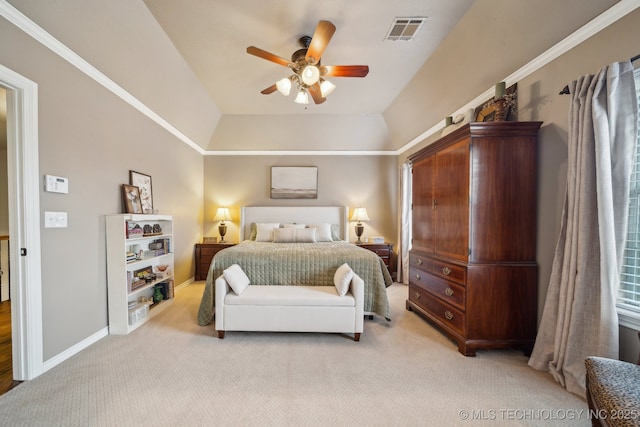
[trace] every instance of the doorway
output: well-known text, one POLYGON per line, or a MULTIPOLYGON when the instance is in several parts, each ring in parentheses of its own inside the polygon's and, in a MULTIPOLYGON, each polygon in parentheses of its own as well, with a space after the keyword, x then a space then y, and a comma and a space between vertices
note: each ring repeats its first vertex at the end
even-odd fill
POLYGON ((7 147, 6 151, 9 233, 9 269, 11 276, 11 296, 10 300, 12 380, 20 381, 33 379, 44 372, 43 356, 42 305, 40 242, 40 219, 39 196, 40 184, 38 158, 38 88, 35 83, 0 64, 0 86, 4 89, 6 97, 6 123, 7 147))
POLYGON ((10 289, 10 272, 8 267, 9 257, 9 236, 7 163, 6 90, 0 86, 0 395, 14 387, 18 382, 13 380, 12 353, 12 335, 10 289))

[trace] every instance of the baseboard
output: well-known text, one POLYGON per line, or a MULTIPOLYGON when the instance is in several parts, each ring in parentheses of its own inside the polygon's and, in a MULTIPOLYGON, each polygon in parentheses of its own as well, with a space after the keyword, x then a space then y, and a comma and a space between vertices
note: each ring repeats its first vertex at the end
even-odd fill
POLYGON ((41 374, 70 358, 108 335, 108 327, 104 328, 55 356, 43 362, 42 370, 41 374))

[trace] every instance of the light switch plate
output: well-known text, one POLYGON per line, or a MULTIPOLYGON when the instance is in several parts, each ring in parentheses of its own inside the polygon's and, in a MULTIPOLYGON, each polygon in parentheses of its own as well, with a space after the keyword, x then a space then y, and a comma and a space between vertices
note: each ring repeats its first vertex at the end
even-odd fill
POLYGON ((45 211, 44 215, 45 225, 44 223, 45 228, 67 228, 67 212, 57 212, 45 211))

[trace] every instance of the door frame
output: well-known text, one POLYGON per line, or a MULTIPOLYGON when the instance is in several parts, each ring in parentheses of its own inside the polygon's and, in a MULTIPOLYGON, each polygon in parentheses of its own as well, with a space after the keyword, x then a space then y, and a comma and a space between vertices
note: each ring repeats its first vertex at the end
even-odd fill
POLYGON ((38 143, 38 88, 36 83, 0 65, 0 84, 6 89, 7 105, 7 162, 8 178, 10 253, 15 254, 10 261, 10 267, 12 282, 12 293, 11 300, 13 378, 19 381, 30 380, 43 373, 43 343, 40 223, 39 193, 40 189, 38 143))

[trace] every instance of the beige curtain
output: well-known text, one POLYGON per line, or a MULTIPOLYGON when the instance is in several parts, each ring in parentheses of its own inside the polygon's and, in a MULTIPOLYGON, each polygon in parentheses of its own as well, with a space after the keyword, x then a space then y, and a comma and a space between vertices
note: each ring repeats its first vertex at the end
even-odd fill
POLYGON ((411 171, 413 166, 409 163, 404 163, 402 166, 400 179, 401 183, 401 211, 400 246, 398 250, 397 277, 397 281, 405 284, 409 284, 409 252, 411 248, 411 225, 412 212, 411 208, 412 198, 412 178, 411 171))
POLYGON ((596 76, 585 76, 569 84, 570 90, 567 185, 560 236, 557 243, 547 295, 539 330, 529 365, 535 369, 549 371, 558 382, 570 392, 584 396, 585 386, 584 358, 591 355, 618 358, 618 321, 615 302, 618 289, 628 212, 629 186, 637 129, 637 108, 632 64, 628 61, 604 67, 596 76))

